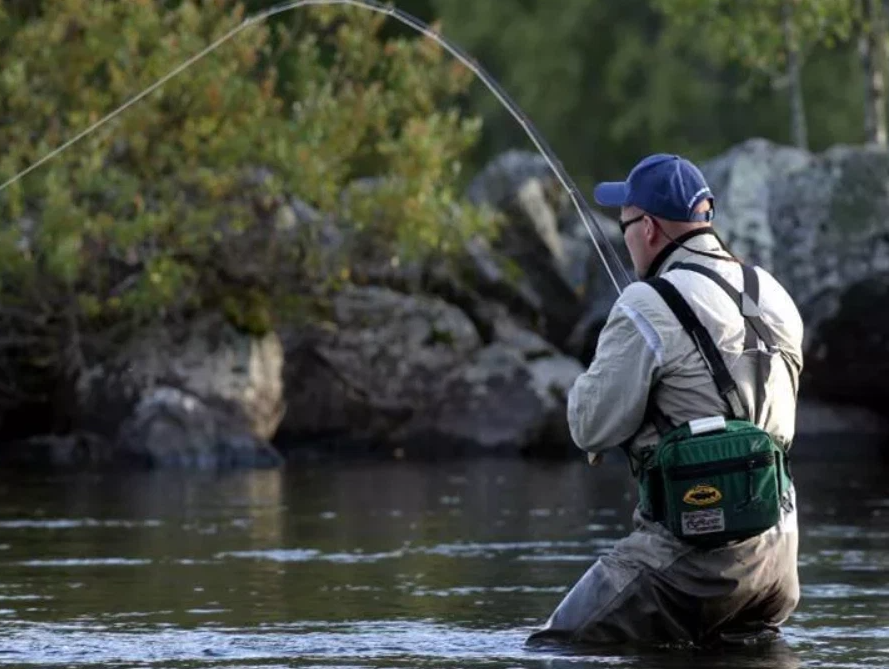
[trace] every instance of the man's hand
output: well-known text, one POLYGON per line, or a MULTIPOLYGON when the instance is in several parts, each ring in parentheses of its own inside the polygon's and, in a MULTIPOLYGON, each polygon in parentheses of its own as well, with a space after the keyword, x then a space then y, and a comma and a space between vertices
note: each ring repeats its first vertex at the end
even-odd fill
POLYGON ((588 462, 591 466, 596 467, 600 465, 602 461, 602 453, 588 453, 587 456, 588 462))

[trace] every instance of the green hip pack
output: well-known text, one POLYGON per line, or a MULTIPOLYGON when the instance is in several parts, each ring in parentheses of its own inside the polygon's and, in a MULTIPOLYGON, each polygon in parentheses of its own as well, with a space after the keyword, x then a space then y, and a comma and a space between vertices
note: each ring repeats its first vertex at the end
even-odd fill
POLYGON ((689 422, 666 434, 640 470, 639 491, 641 508, 653 519, 661 523, 680 539, 701 546, 714 546, 758 535, 779 523, 783 503, 791 484, 785 453, 768 434, 748 421, 728 420, 718 417, 689 422))

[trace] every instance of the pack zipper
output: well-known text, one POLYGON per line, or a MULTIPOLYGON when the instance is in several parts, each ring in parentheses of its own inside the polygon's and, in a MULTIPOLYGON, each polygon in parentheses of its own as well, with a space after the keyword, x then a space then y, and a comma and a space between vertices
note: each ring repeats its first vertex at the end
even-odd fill
POLYGON ((769 452, 739 458, 735 458, 695 465, 686 465, 674 467, 668 470, 668 476, 674 480, 684 480, 722 474, 728 474, 752 470, 770 466, 775 463, 775 453, 769 452))

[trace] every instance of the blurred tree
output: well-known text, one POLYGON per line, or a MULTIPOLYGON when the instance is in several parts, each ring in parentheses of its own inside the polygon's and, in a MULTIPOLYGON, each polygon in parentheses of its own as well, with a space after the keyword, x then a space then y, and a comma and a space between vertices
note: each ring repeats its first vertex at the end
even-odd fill
POLYGON ((864 97, 865 103, 864 114, 865 137, 867 142, 883 146, 887 146, 887 135, 885 77, 886 55, 885 43, 887 38, 883 9, 881 0, 860 0, 862 22, 859 28, 859 51, 865 78, 864 97))
MULTIPOLYGON (((458 3, 434 0, 445 33, 472 53, 500 82, 526 112, 583 188, 602 178, 614 178, 625 173, 641 156, 654 151, 680 152, 702 161, 751 136, 766 136, 778 142, 789 142, 788 124, 781 124, 781 100, 735 60, 715 57, 704 28, 680 33, 652 0, 562 0, 557 3, 540 0, 504 0, 494 3, 458 3)), ((482 113, 486 129, 477 148, 476 161, 483 161, 498 151, 524 143, 522 131, 483 87, 475 86, 468 108, 482 113)), ((830 143, 848 136, 849 91, 861 81, 848 78, 835 82, 827 97, 837 102, 838 121, 816 128, 817 140, 830 143)), ((858 131, 861 121, 857 117, 851 127, 858 131)), ((832 60, 824 67, 837 70, 832 60)))
MULTIPOLYGON (((661 38, 660 16, 651 9, 649 0, 562 0, 558 3, 539 0, 504 0, 494 3, 459 3, 437 0, 436 7, 442 20, 443 32, 470 51, 499 81, 533 121, 580 184, 588 187, 595 178, 612 177, 624 170, 629 160, 668 143, 675 149, 703 154, 713 149, 705 130, 720 118, 712 110, 719 102, 706 77, 694 72, 694 66, 674 56, 661 38)), ((525 142, 521 129, 486 90, 476 86, 470 108, 481 112, 487 121, 480 149, 484 156, 525 142)))
POLYGON ((670 21, 675 40, 685 40, 694 35, 708 44, 710 54, 719 62, 736 61, 753 71, 768 76, 774 85, 790 88, 790 113, 791 133, 795 145, 806 149, 809 145, 803 93, 802 66, 810 49, 822 44, 830 46, 849 39, 860 9, 857 0, 747 0, 743 2, 728 2, 724 0, 653 0, 670 21))
MULTIPOLYGON (((774 63, 760 53, 753 68, 748 61, 717 50, 703 25, 683 32, 660 8, 660 0, 563 0, 557 4, 540 0, 501 0, 496 3, 458 3, 448 0, 394 0, 398 7, 428 22, 441 18, 441 32, 473 54, 528 114, 581 186, 624 173, 641 155, 656 150, 678 151, 703 160, 750 136, 764 136, 779 142, 792 142, 792 127, 805 131, 809 145, 820 148, 839 141, 857 141, 862 132, 860 93, 864 85, 860 65, 849 68, 851 49, 837 40, 850 34, 854 12, 819 37, 816 18, 821 10, 829 17, 841 7, 832 0, 817 0, 813 10, 802 11, 794 26, 806 39, 799 55, 806 60, 805 77, 787 77, 787 69, 779 61, 785 40, 779 0, 770 0, 771 14, 762 11, 758 18, 773 17, 769 36, 776 51, 774 63), (783 123, 782 105, 795 101, 797 124, 783 123), (801 113, 802 89, 819 102, 801 113)), ((476 83, 463 109, 484 116, 484 132, 474 154, 476 168, 499 151, 518 146, 530 147, 520 127, 481 84, 476 83)), ((299 10, 289 15, 289 30, 299 31, 303 15, 299 10)), ((412 31, 391 20, 384 29, 401 35, 412 31)), ((289 80, 281 63, 281 86, 289 80)), ((264 0, 252 0, 257 9, 268 5, 264 0)), ((757 44, 758 33, 746 40, 757 44)), ((693 0, 676 0, 675 7, 693 0)))
MULTIPOLYGON (((438 16, 444 19, 443 32, 479 58, 530 116, 582 186, 626 171, 640 155, 654 149, 682 151, 698 159, 707 158, 750 136, 764 136, 778 142, 792 142, 791 124, 783 121, 792 98, 785 66, 777 60, 764 71, 717 52, 702 24, 690 31, 680 32, 659 7, 666 0, 563 0, 557 4, 538 0, 500 0, 495 3, 460 3, 449 0, 393 0, 397 6, 431 24, 438 16)), ((864 140, 861 97, 866 81, 854 45, 826 39, 817 44, 806 43, 802 87, 806 98, 818 101, 805 108, 807 139, 814 150, 834 143, 864 140)), ((525 142, 523 132, 482 87, 476 84, 462 108, 485 117, 485 130, 473 156, 474 168, 497 152, 525 142)), ((276 90, 285 103, 291 102, 296 59, 278 47, 281 39, 296 39, 319 27, 311 21, 307 7, 272 18, 269 63, 277 69, 276 90)), ((42 0, 4 0, 21 16, 38 14, 42 0)), ((414 31, 391 19, 380 28, 380 37, 410 37, 414 31)), ((245 0, 248 13, 269 7, 275 0, 245 0)), ((770 30, 783 41, 779 13, 770 30)), ((734 11, 763 1, 748 3, 724 3, 734 11)), ((163 0, 164 7, 176 8, 183 0, 163 0)), ((330 57, 329 42, 321 39, 325 59, 330 57)), ((677 0, 668 4, 681 8, 693 0, 677 0)), ((815 0, 818 6, 834 0, 815 0)), ((847 31, 849 18, 841 21, 847 31)))

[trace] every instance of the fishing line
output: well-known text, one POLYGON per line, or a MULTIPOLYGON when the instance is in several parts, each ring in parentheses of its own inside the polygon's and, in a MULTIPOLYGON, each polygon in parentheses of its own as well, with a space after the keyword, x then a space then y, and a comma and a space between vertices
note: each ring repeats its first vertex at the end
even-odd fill
POLYGON ((546 142, 527 117, 497 82, 471 56, 415 17, 394 7, 385 5, 375 0, 291 0, 250 15, 238 25, 186 60, 152 84, 88 127, 0 185, 1 192, 125 111, 250 26, 263 22, 272 17, 302 6, 317 5, 349 5, 363 8, 392 17, 435 41, 474 73, 487 87, 520 125, 546 161, 569 196, 585 227, 596 250, 617 292, 621 293, 622 287, 593 231, 593 225, 599 234, 613 262, 621 272, 624 285, 629 284, 631 280, 621 260, 596 217, 574 183, 546 142))

